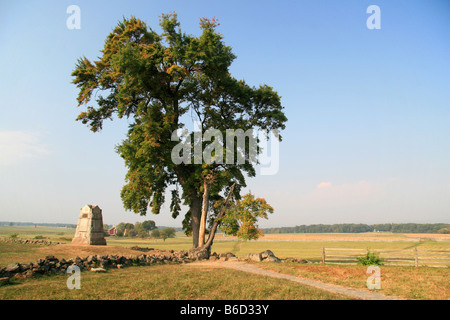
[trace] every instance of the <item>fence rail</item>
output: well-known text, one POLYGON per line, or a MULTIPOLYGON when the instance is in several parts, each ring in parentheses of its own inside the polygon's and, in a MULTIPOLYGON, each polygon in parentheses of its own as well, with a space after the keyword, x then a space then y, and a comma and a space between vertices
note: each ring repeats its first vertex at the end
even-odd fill
POLYGON ((361 249, 339 248, 328 248, 322 247, 322 264, 341 264, 352 265, 357 264, 359 257, 365 256, 368 251, 373 252, 378 254, 381 259, 383 259, 383 264, 389 266, 413 266, 417 267, 421 266, 438 267, 450 267, 450 250, 418 250, 417 248, 409 249, 391 250, 393 249, 361 249))

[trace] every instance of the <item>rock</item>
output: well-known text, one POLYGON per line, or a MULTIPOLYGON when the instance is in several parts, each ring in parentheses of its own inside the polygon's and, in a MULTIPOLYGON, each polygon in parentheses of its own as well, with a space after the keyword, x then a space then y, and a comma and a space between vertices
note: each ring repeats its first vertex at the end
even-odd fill
POLYGON ((227 257, 228 261, 239 261, 239 260, 236 256, 232 256, 228 258, 227 257))
POLYGON ((227 251, 226 256, 228 259, 234 257, 236 257, 233 253, 229 252, 228 253, 227 251))
POLYGON ((210 255, 210 247, 206 248, 202 247, 198 248, 189 249, 188 254, 189 259, 196 260, 205 260, 209 259, 210 255))
MULTIPOLYGON (((44 259, 38 259, 36 263, 22 264, 14 263, 0 269, 0 278, 4 277, 9 278, 13 277, 20 278, 27 278, 39 274, 60 273, 64 273, 70 265, 75 265, 79 267, 81 271, 88 270, 95 272, 104 272, 109 268, 121 268, 135 264, 142 265, 150 265, 156 262, 168 264, 181 263, 186 263, 198 260, 211 259, 211 261, 217 260, 219 256, 216 252, 210 255, 210 249, 202 248, 187 251, 154 251, 150 253, 142 254, 135 256, 112 255, 96 256, 92 255, 85 257, 80 257, 72 258, 67 260, 63 259, 59 260, 53 256, 48 256, 44 259)), ((220 260, 239 260, 233 253, 229 252, 220 255, 220 260)))
POLYGON ((246 255, 245 259, 247 260, 259 262, 262 261, 261 253, 250 253, 246 255))
POLYGON ((267 258, 262 261, 269 262, 280 262, 282 261, 278 258, 274 256, 268 256, 267 258))
POLYGON ((31 263, 27 264, 20 264, 20 268, 22 272, 25 271, 26 271, 32 268, 33 264, 31 263))
POLYGON ((15 273, 13 276, 14 278, 19 279, 23 279, 25 278, 25 274, 19 273, 15 273))
POLYGON ((218 260, 218 257, 214 255, 211 255, 209 259, 210 261, 214 261, 218 260))
POLYGON ((300 258, 296 261, 299 263, 305 264, 312 263, 311 261, 304 259, 300 258))
POLYGON ((129 248, 133 250, 143 251, 141 252, 147 252, 152 251, 155 249, 153 248, 147 248, 147 247, 145 248, 137 246, 134 246, 132 247, 129 248))
POLYGON ((21 271, 20 264, 18 263, 12 263, 14 264, 9 264, 4 270, 5 272, 16 273, 21 271))
POLYGON ((45 263, 44 259, 38 259, 36 262, 37 265, 40 266, 44 264, 45 263))
POLYGON ((52 255, 49 255, 45 257, 45 260, 52 261, 57 261, 59 260, 52 255))
POLYGON ((266 250, 260 253, 261 257, 263 260, 268 258, 269 257, 275 257, 274 253, 273 252, 269 250, 266 250))
POLYGON ((32 269, 28 270, 27 270, 25 274, 25 277, 28 278, 33 277, 35 273, 32 269))

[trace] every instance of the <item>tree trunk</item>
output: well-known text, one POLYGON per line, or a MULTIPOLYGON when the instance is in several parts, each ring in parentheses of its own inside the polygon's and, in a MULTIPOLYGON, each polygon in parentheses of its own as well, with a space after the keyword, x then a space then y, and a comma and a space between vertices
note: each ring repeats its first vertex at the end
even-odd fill
POLYGON ((205 178, 204 185, 203 201, 201 217, 200 221, 199 238, 198 243, 198 247, 202 247, 203 246, 205 242, 206 224, 208 210, 209 194, 209 189, 210 187, 208 182, 205 178))
POLYGON ((226 199, 222 206, 220 211, 216 218, 212 227, 209 234, 208 239, 205 244, 204 247, 210 251, 210 246, 211 248, 214 239, 217 228, 218 228, 219 220, 224 214, 226 209, 226 207, 231 197, 234 190, 235 184, 236 183, 234 183, 231 188, 229 194, 228 194, 226 199))
MULTIPOLYGON (((204 246, 196 247, 193 248, 188 251, 188 258, 196 260, 204 260, 210 257, 211 248, 213 241, 218 225, 218 219, 224 215, 226 209, 226 205, 227 205, 230 199, 234 189, 235 184, 233 184, 227 197, 215 221, 208 238, 204 246)), ((199 239, 194 237, 194 242, 195 244, 195 239, 199 239)), ((192 206, 191 209, 192 211, 192 206)))
POLYGON ((193 244, 193 248, 197 248, 199 245, 199 241, 198 243, 199 237, 200 222, 202 211, 201 212, 202 206, 202 198, 196 197, 194 197, 191 202, 190 210, 191 212, 191 224, 192 230, 193 244))

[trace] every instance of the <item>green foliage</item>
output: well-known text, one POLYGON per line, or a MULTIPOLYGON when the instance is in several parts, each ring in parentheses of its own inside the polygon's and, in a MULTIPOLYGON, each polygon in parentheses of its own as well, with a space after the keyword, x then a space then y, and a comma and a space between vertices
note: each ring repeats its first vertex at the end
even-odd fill
POLYGON ((148 236, 148 231, 146 230, 141 222, 137 222, 134 227, 135 232, 136 232, 139 237, 144 238, 148 236))
POLYGON ((323 224, 313 225, 303 225, 292 227, 270 228, 262 229, 266 233, 340 233, 357 233, 377 231, 380 232, 407 233, 450 233, 450 225, 441 223, 431 224, 417 224, 413 223, 397 224, 385 223, 387 224, 376 224, 372 225, 362 224, 337 224, 327 225, 323 224))
POLYGON ((156 229, 153 229, 151 232, 151 237, 154 238, 159 238, 161 235, 160 230, 156 229))
POLYGON ((358 263, 358 265, 368 266, 372 265, 376 265, 380 266, 383 265, 383 259, 379 257, 379 254, 375 252, 372 252, 368 251, 365 256, 359 257, 357 257, 358 263))
POLYGON ((14 233, 12 234, 11 235, 10 233, 9 238, 14 239, 16 239, 18 236, 18 234, 14 233))
MULTIPOLYGON (((262 198, 256 198, 251 194, 247 194, 243 196, 242 200, 237 200, 228 207, 224 216, 220 220, 220 229, 227 234, 236 236, 244 240, 255 240, 262 236, 263 234, 256 224, 259 217, 260 218, 268 219, 268 213, 273 213, 273 208, 262 198)), ((220 201, 215 206, 221 206, 220 201)))
POLYGON ((174 238, 176 233, 176 230, 174 228, 170 227, 168 228, 166 228, 160 231, 160 236, 164 241, 168 238, 174 238))
POLYGON ((193 202, 201 198, 205 170, 214 175, 210 199, 214 201, 222 199, 221 194, 236 181, 235 195, 238 199, 240 189, 246 186, 245 175, 251 177, 256 174, 252 163, 204 166, 200 164, 173 164, 170 153, 179 142, 172 140, 172 132, 187 126, 181 120, 187 115, 201 121, 202 133, 208 128, 215 128, 223 132, 227 129, 260 129, 268 131, 272 129, 284 129, 286 120, 278 93, 268 86, 251 87, 242 80, 237 80, 230 75, 229 68, 236 56, 232 53, 232 49, 223 42, 223 36, 215 30, 218 26, 217 20, 202 18, 200 22, 201 35, 195 36, 182 33, 176 13, 162 15, 160 20, 161 34, 156 33, 141 20, 134 17, 122 20, 107 37, 99 60, 92 62, 85 57, 79 59, 72 74, 74 83, 78 88, 78 105, 87 108, 76 118, 95 132, 102 130, 104 119, 129 118, 130 125, 126 138, 115 148, 127 166, 126 183, 120 192, 125 209, 146 216, 149 206, 153 214, 159 214, 165 199, 166 190, 170 186, 177 187, 171 193, 170 210, 174 218, 180 214, 182 201, 190 207, 183 222, 184 229, 189 233, 192 215, 197 215, 199 211, 193 212, 193 202))
POLYGON ((152 220, 147 220, 142 222, 142 226, 145 230, 150 231, 156 228, 156 225, 154 221, 152 220))

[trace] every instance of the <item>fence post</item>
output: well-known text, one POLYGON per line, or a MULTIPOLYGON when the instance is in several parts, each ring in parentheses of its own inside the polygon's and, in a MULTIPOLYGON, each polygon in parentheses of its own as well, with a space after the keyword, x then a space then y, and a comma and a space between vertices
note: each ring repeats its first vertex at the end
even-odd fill
POLYGON ((415 263, 415 267, 418 267, 418 254, 417 247, 414 248, 415 263))
POLYGON ((322 264, 325 264, 325 247, 323 247, 322 250, 322 264))

